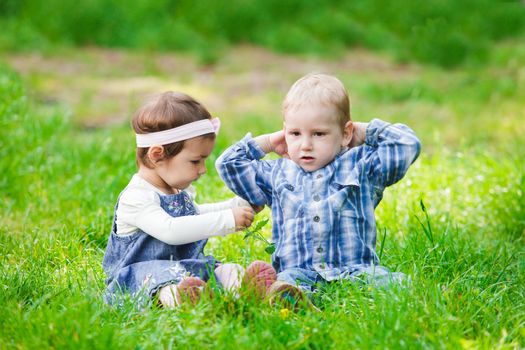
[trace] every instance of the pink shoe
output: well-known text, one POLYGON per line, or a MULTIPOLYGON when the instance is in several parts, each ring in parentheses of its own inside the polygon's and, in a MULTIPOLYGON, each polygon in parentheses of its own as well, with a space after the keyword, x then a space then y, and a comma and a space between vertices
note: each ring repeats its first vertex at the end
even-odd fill
POLYGON ((202 294, 206 287, 206 283, 199 278, 195 277, 188 277, 179 282, 176 288, 175 298, 177 305, 181 305, 184 302, 188 302, 194 305, 198 302, 202 294))
POLYGON ((250 291, 252 291, 257 298, 262 299, 266 297, 267 292, 270 287, 276 280, 277 274, 275 270, 269 263, 262 261, 257 260, 251 263, 246 269, 243 280, 243 284, 247 286, 250 291))

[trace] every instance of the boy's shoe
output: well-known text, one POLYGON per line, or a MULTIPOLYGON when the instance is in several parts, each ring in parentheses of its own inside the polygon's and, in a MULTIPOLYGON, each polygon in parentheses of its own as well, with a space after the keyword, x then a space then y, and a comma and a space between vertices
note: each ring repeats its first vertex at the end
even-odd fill
POLYGON ((206 282, 196 277, 188 277, 179 282, 176 287, 175 298, 177 305, 180 305, 185 302, 189 302, 193 305, 197 304, 200 298, 206 287, 206 282))
POLYGON ((310 300, 303 290, 302 290, 296 286, 284 281, 277 281, 268 289, 268 297, 270 305, 279 304, 293 311, 297 311, 303 306, 314 311, 320 311, 310 300))
POLYGON ((268 289, 273 285, 276 280, 277 273, 273 267, 269 263, 262 261, 257 260, 253 262, 246 268, 245 273, 243 279, 243 284, 247 287, 250 292, 254 294, 257 298, 262 299, 266 297, 268 289))

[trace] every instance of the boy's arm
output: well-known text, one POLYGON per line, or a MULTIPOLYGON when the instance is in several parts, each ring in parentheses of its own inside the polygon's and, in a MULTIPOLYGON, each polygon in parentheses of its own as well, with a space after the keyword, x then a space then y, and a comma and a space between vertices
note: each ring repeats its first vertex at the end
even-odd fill
POLYGON ((421 144, 414 132, 408 126, 401 124, 392 124, 376 119, 370 122, 366 128, 365 137, 365 144, 373 149, 370 166, 371 176, 375 180, 376 184, 384 188, 393 184, 400 180, 405 174, 409 167, 417 158, 420 152, 421 144))
POLYGON ((261 160, 272 148, 268 135, 259 136, 255 139, 251 137, 251 134, 247 134, 242 140, 227 149, 216 161, 216 168, 220 176, 227 186, 236 194, 254 205, 260 206, 265 205, 271 205, 271 194, 272 188, 271 181, 272 163, 261 160))

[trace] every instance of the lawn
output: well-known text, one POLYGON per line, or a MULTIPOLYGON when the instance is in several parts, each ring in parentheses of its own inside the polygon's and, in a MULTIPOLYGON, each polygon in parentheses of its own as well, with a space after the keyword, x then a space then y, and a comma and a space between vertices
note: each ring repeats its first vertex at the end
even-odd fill
MULTIPOLYGON (((525 347, 525 84, 525 52, 522 38, 495 43, 484 64, 451 70, 413 63, 399 63, 384 55, 357 48, 332 59, 307 56, 283 55, 248 46, 232 47, 213 66, 199 65, 191 54, 159 54, 120 50, 68 49, 52 54, 4 53, 0 73, 0 203, 2 210, 0 224, 0 348, 153 349, 161 348, 266 349, 403 349, 407 348, 470 349, 512 349, 525 347), (324 71, 338 76, 350 90, 353 118, 363 122, 375 117, 411 125, 423 142, 422 154, 401 182, 387 190, 378 210, 378 250, 383 265, 412 276, 412 286, 385 291, 346 283, 328 286, 313 298, 321 312, 306 310, 295 313, 254 301, 244 295, 237 299, 224 295, 174 310, 151 309, 137 310, 131 300, 118 310, 103 303, 104 278, 101 263, 112 219, 114 201, 135 170, 133 135, 128 124, 132 112, 148 94, 175 88, 192 94, 223 120, 223 128, 208 164, 208 174, 196 184, 199 202, 217 201, 231 196, 216 174, 212 164, 221 151, 249 131, 255 134, 273 131, 281 126, 280 103, 287 89, 298 77, 311 71, 324 71)), ((269 260, 263 242, 243 239, 243 232, 210 240, 206 251, 222 260, 246 264, 256 259, 269 260)), ((256 219, 263 220, 270 213, 265 209, 256 219)), ((269 223, 261 233, 269 238, 269 223)))

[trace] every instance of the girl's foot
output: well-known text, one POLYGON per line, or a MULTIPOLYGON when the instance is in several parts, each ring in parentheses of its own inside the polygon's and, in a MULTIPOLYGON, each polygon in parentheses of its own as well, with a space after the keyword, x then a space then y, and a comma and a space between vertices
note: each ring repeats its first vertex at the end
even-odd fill
POLYGON ((217 280, 226 292, 232 293, 237 299, 239 295, 238 294, 242 281, 245 271, 241 265, 233 263, 225 263, 220 265, 215 269, 214 273, 217 280))
POLYGON ((195 277, 187 277, 180 282, 177 286, 175 295, 176 299, 177 305, 180 305, 184 302, 188 302, 194 305, 198 302, 203 292, 206 287, 206 283, 199 278, 195 277))
POLYGON ((185 302, 189 302, 194 305, 197 303, 206 287, 206 283, 202 280, 196 277, 187 277, 176 285, 172 284, 162 287, 159 292, 159 301, 162 306, 166 308, 173 308, 180 305, 185 302))

